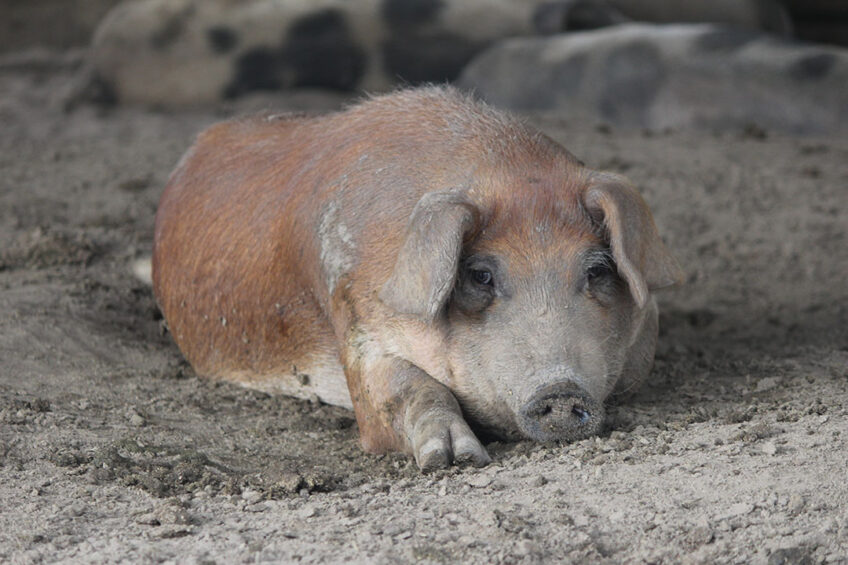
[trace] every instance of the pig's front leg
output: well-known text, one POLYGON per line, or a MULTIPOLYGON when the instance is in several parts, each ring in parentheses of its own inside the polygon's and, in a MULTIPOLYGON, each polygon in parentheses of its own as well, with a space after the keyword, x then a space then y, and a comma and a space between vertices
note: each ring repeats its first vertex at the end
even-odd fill
POLYGON ((367 451, 380 452, 395 449, 412 453, 422 472, 447 467, 452 463, 461 464, 469 463, 479 467, 488 464, 491 460, 485 449, 464 420, 459 404, 451 391, 419 368, 399 358, 382 357, 376 361, 364 364, 359 374, 348 374, 348 381, 360 431, 362 445, 367 451))

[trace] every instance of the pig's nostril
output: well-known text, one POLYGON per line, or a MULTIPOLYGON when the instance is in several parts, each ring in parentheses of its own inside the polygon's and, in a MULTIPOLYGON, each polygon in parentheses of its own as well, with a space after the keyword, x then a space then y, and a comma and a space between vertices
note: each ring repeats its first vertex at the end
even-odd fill
POLYGON ((571 412, 579 419, 580 423, 586 423, 590 419, 590 415, 588 411, 587 411, 581 406, 576 405, 572 407, 571 412))

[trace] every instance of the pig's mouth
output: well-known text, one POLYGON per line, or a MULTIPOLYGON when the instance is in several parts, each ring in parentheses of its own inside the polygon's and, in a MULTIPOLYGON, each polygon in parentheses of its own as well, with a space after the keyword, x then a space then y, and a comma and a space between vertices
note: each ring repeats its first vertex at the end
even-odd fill
POLYGON ((591 395, 576 384, 570 381, 557 383, 540 388, 519 411, 517 422, 522 435, 537 441, 551 441, 555 440, 574 441, 595 435, 600 431, 605 415, 603 405, 593 399, 591 395))

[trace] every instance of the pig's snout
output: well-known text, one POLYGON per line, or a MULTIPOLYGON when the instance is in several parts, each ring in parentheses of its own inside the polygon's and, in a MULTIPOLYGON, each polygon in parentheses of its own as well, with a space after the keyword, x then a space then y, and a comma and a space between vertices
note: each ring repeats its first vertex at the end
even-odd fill
POLYGON ((520 429, 527 437, 539 441, 561 440, 574 441, 598 434, 604 419, 604 408, 576 383, 565 382, 549 385, 537 391, 520 410, 518 421, 520 429))

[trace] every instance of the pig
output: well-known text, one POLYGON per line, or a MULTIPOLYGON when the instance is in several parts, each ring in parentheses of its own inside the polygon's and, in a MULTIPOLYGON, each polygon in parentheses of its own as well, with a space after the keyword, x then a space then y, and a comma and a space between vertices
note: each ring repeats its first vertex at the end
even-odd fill
POLYGON ((548 136, 454 88, 432 86, 377 96, 337 113, 317 117, 265 114, 217 124, 202 132, 171 175, 156 214, 152 271, 154 292, 175 342, 199 375, 354 409, 363 449, 375 453, 398 451, 412 454, 423 471, 459 464, 486 465, 491 459, 478 437, 573 441, 598 433, 604 421, 604 401, 611 393, 635 388, 652 367, 658 324, 654 291, 680 282, 681 269, 660 238, 646 202, 623 176, 591 170, 548 136))

